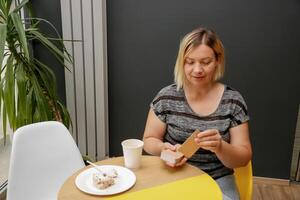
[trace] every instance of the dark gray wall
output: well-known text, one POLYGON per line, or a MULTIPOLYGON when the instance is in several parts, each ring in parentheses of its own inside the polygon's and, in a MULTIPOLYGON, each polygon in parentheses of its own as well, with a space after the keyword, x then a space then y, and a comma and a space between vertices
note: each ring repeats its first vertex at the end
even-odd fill
POLYGON ((199 26, 204 26, 214 29, 220 36, 225 46, 227 55, 226 72, 223 82, 239 90, 247 101, 251 118, 251 136, 254 153, 253 157, 254 175, 261 176, 287 179, 289 176, 297 114, 300 97, 300 82, 298 77, 300 73, 300 23, 300 2, 296 0, 287 1, 281 0, 256 0, 246 1, 230 0, 226 1, 172 0, 128 0, 124 1, 111 0, 107 2, 108 24, 108 57, 109 79, 109 109, 110 131, 110 156, 122 155, 120 143, 125 138, 142 138, 146 118, 150 102, 161 87, 173 82, 173 69, 180 39, 186 33, 199 26))
MULTIPOLYGON (((56 59, 53 55, 49 54, 48 50, 39 43, 35 42, 33 45, 33 51, 36 57, 46 64, 51 67, 55 74, 56 75, 58 96, 61 101, 65 104, 66 99, 65 92, 65 84, 64 69, 60 62, 56 59)), ((60 6, 60 0, 31 0, 31 1, 35 16, 45 19, 52 23, 57 30, 60 35, 62 35, 61 13, 60 6)), ((48 35, 53 37, 57 37, 55 32, 50 26, 45 23, 41 23, 40 26, 41 30, 48 35)))

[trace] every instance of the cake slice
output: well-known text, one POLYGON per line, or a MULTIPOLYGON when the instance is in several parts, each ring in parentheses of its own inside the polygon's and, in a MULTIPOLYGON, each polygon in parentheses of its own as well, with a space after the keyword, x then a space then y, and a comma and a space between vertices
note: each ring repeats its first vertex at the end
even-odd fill
POLYGON ((96 188, 101 189, 105 189, 114 184, 115 182, 114 178, 107 176, 103 176, 102 174, 98 173, 94 173, 93 176, 93 184, 96 188))

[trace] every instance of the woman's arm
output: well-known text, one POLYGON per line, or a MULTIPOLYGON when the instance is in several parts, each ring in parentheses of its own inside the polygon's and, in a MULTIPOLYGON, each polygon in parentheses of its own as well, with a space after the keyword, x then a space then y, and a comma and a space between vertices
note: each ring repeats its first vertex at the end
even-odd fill
MULTIPOLYGON (((155 114, 151 108, 149 111, 145 129, 143 138, 144 144, 144 150, 150 154, 158 156, 160 155, 162 150, 167 149, 169 149, 173 151, 175 151, 181 146, 179 144, 173 145, 167 142, 163 142, 163 138, 165 134, 166 128, 166 124, 161 121, 155 114)), ((165 163, 171 167, 178 167, 186 163, 187 159, 183 157, 178 163, 174 164, 169 163, 165 163)))
POLYGON ((234 127, 229 130, 230 132, 231 139, 230 144, 222 140, 221 141, 221 145, 220 150, 216 153, 217 157, 221 160, 224 165, 228 167, 233 168, 244 166, 249 162, 252 157, 252 150, 250 141, 249 136, 249 131, 248 124, 247 122, 235 127, 234 127))
POLYGON ((244 166, 247 164, 252 157, 252 150, 250 141, 249 136, 249 129, 247 122, 232 128, 229 130, 231 139, 229 143, 221 139, 221 136, 217 130, 210 130, 204 131, 198 134, 198 136, 195 140, 201 148, 214 152, 221 161, 226 167, 233 168, 244 166))
POLYGON ((143 139, 144 143, 144 150, 150 154, 155 155, 160 155, 161 152, 164 148, 165 144, 163 143, 163 139, 166 129, 166 124, 161 121, 155 114, 152 109, 150 109, 148 115, 145 128, 143 139))

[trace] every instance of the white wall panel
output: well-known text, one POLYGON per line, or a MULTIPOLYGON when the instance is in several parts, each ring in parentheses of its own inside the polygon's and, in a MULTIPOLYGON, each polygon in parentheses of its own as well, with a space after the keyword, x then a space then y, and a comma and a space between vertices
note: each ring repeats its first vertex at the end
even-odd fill
POLYGON ((64 39, 70 39, 74 42, 65 42, 67 48, 74 58, 74 63, 70 66, 71 72, 65 70, 67 106, 70 112, 73 124, 72 134, 76 141, 82 154, 98 160, 108 156, 108 144, 107 89, 107 73, 106 42, 106 5, 104 0, 61 0, 61 5, 63 32, 64 39))

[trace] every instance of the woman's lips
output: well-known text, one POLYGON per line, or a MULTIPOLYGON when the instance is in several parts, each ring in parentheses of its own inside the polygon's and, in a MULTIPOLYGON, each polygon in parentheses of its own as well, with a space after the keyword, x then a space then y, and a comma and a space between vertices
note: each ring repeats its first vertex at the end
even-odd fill
POLYGON ((193 78, 200 79, 204 78, 206 76, 192 76, 193 78))

